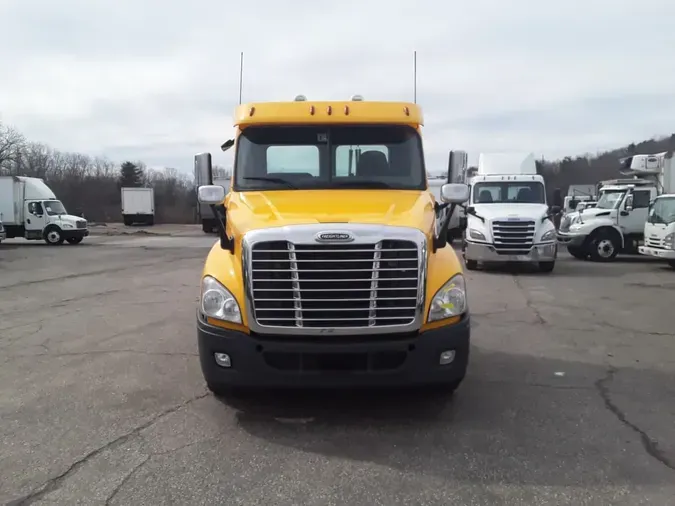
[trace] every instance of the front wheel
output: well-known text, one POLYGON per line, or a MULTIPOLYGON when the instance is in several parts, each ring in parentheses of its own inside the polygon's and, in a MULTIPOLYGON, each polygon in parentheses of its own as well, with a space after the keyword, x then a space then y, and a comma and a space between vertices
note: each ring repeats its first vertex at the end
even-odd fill
POLYGON ((57 226, 51 226, 46 229, 44 233, 44 238, 45 242, 49 245, 61 245, 64 241, 61 231, 57 226))
POLYGON ((71 237, 67 239, 66 239, 68 243, 72 245, 76 245, 82 242, 83 241, 83 237, 71 237))
POLYGON ((539 262, 538 267, 540 272, 549 273, 553 271, 555 266, 555 261, 546 261, 542 262, 539 262))
POLYGON ((668 260, 668 264, 671 268, 675 269, 675 260, 668 260))
POLYGON ((478 262, 475 260, 469 260, 465 259, 465 263, 467 270, 476 270, 478 266, 478 262))
POLYGON ((600 234, 590 240, 589 252, 591 260, 598 262, 609 262, 615 259, 619 251, 620 245, 617 239, 614 235, 604 234, 600 234))

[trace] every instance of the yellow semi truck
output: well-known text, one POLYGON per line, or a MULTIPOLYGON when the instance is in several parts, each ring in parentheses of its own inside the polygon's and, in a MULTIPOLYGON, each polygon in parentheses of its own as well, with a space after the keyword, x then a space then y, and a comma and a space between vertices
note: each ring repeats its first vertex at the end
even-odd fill
MULTIPOLYGON (((368 102, 357 96, 347 101, 309 101, 301 95, 293 101, 243 104, 234 111, 235 138, 221 147, 236 149, 231 191, 226 196, 222 185, 198 187, 199 202, 211 206, 221 235, 210 251, 203 268, 197 323, 201 367, 209 389, 219 396, 234 387, 331 387, 365 385, 440 385, 453 392, 465 377, 469 356, 470 322, 463 268, 448 241, 448 220, 455 206, 468 200, 469 188, 462 184, 443 185, 438 203, 428 188, 421 134, 423 115, 417 104, 396 102, 368 102)), ((195 171, 211 171, 211 154, 202 152, 195 157, 195 171)))

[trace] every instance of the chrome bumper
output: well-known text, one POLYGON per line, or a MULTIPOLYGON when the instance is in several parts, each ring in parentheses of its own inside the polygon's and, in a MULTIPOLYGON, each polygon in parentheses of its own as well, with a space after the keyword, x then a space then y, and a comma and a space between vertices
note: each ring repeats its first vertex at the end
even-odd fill
POLYGON ((491 244, 479 243, 474 243, 467 241, 464 255, 465 259, 486 262, 504 263, 515 262, 528 262, 533 263, 543 261, 555 261, 557 254, 557 245, 555 242, 543 244, 535 244, 528 253, 523 255, 513 255, 499 254, 491 244))
POLYGON ((646 246, 639 246, 638 250, 640 254, 654 257, 659 258, 671 260, 675 259, 675 250, 671 250, 655 248, 650 247, 646 246))

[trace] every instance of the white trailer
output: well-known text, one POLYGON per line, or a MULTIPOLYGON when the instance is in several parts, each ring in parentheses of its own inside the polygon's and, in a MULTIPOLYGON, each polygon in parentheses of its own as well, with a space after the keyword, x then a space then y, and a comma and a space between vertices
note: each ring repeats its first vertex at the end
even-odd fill
POLYGON ((43 240, 51 245, 59 245, 66 241, 72 244, 79 244, 89 233, 86 220, 80 217, 67 214, 66 209, 42 179, 29 177, 13 176, 0 176, 0 215, 7 239, 20 237, 30 240, 43 240))
POLYGON ((121 189, 121 195, 122 213, 124 225, 129 226, 136 223, 139 224, 153 225, 155 216, 154 193, 153 188, 137 187, 127 187, 121 189))

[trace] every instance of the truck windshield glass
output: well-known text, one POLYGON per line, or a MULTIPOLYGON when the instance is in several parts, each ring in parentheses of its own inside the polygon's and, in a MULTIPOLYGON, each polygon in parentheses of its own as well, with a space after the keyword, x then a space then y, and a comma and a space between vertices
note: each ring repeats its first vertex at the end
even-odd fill
POLYGON ((534 181, 530 182, 505 182, 497 181, 495 182, 482 182, 474 184, 473 197, 473 203, 477 204, 496 203, 528 203, 545 204, 545 195, 544 186, 539 182, 534 181))
POLYGON ((660 198, 655 201, 649 212, 648 222, 656 224, 669 224, 675 222, 675 198, 660 198))
POLYGON ((622 190, 608 191, 607 190, 602 192, 595 207, 601 209, 613 209, 619 205, 623 198, 625 191, 622 190))
POLYGON ((422 190, 426 188, 426 173, 420 139, 416 130, 406 126, 387 125, 379 126, 319 126, 271 126, 246 128, 238 138, 235 166, 235 187, 236 191, 302 189, 360 189, 385 188, 422 190))
POLYGON ((66 209, 60 201, 44 201, 44 207, 48 215, 52 216, 64 214, 67 214, 66 209))

